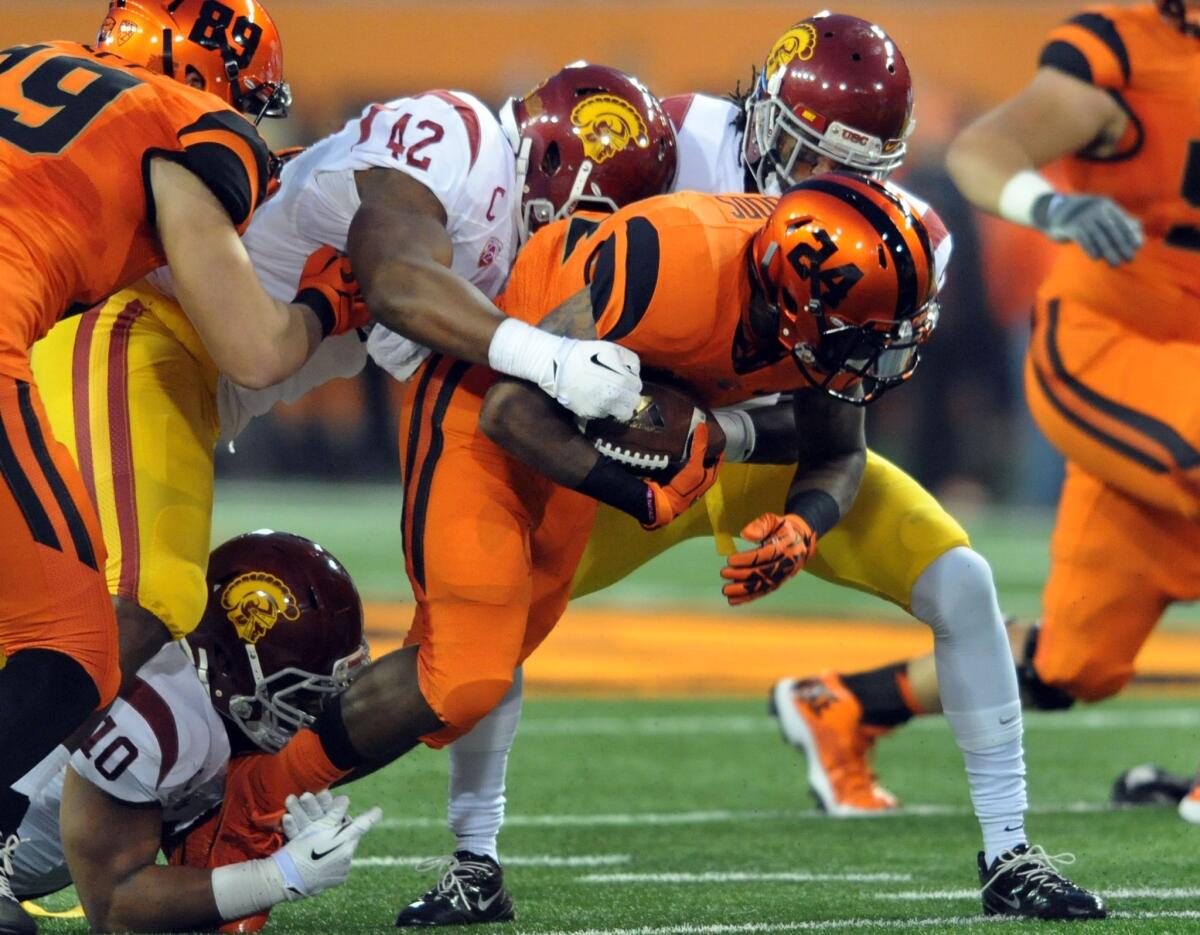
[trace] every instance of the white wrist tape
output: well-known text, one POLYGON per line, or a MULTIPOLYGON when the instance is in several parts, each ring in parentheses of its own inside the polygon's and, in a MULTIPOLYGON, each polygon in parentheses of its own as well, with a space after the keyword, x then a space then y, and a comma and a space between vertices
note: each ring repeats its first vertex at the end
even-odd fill
POLYGON ((271 857, 238 863, 213 869, 211 875, 214 898, 219 913, 224 920, 231 921, 261 912, 291 898, 298 898, 300 894, 291 896, 281 869, 271 857))
POLYGON ((717 409, 713 414, 725 437, 725 460, 732 463, 740 463, 748 461, 753 454, 756 442, 756 430, 750 413, 740 409, 717 409))
POLYGON ((554 388, 543 385, 548 379, 553 383, 554 362, 562 346, 564 339, 529 325, 517 319, 507 318, 498 327, 489 346, 488 355, 489 364, 493 369, 505 374, 536 383, 549 393, 554 388))
POLYGON ((1035 203, 1045 194, 1057 194, 1056 189, 1038 172, 1031 170, 1024 170, 1013 176, 1006 184, 1001 193, 999 204, 999 214, 1004 218, 1015 223, 1029 227, 1034 226, 1033 211, 1035 203))

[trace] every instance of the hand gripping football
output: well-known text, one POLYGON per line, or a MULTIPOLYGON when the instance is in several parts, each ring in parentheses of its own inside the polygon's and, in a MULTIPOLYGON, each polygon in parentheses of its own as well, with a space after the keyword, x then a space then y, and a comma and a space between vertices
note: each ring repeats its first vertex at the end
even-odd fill
POLYGON ((709 417, 705 409, 683 391, 673 386, 651 380, 644 380, 642 399, 630 421, 626 424, 610 419, 579 421, 580 429, 593 443, 599 452, 645 477, 660 479, 672 476, 687 459, 696 427, 705 422, 710 423, 709 458, 716 459, 723 447, 723 439, 715 421, 709 417))

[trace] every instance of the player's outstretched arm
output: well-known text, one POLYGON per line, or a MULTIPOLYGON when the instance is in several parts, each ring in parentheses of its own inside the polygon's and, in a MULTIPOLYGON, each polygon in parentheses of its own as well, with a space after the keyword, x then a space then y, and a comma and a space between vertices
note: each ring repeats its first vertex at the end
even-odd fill
POLYGON ((377 807, 354 820, 347 818, 348 799, 325 793, 288 798, 283 827, 289 842, 272 856, 213 869, 182 866, 163 866, 156 863, 162 836, 162 811, 156 807, 127 804, 114 799, 69 768, 64 781, 61 821, 64 854, 92 930, 148 932, 203 930, 262 911, 282 902, 305 898, 345 882, 358 841, 380 819, 377 807))
POLYGON ((483 293, 452 271, 453 248, 444 207, 429 188, 402 172, 377 168, 356 173, 361 204, 351 224, 347 244, 350 260, 373 318, 386 327, 434 351, 492 367, 502 373, 531 382, 577 414, 589 418, 612 416, 626 420, 632 415, 641 386, 637 355, 608 342, 583 341, 557 336, 501 314, 483 293))
MULTIPOLYGON (((313 351, 326 331, 344 330, 356 323, 347 319, 354 305, 352 285, 339 297, 336 289, 324 290, 334 301, 318 300, 316 304, 280 303, 267 294, 257 279, 249 257, 225 208, 198 177, 186 168, 166 159, 153 159, 150 172, 157 227, 171 270, 177 296, 218 368, 238 385, 254 389, 270 386, 295 373, 313 351), (315 305, 323 305, 324 322, 315 305)), ((316 270, 316 275, 339 272, 333 256, 325 268, 316 270)), ((306 279, 315 271, 305 268, 306 279)), ((302 294, 307 282, 301 279, 302 294)))
POLYGON ((1108 92, 1056 69, 1044 66, 1021 93, 978 119, 959 134, 947 152, 947 168, 960 190, 976 207, 1022 225, 1040 229, 1053 240, 1077 242, 1093 259, 1103 258, 1114 265, 1133 259, 1143 240, 1140 224, 1111 199, 1085 194, 1061 195, 1037 170, 1060 158, 1086 151, 1095 155, 1110 155, 1126 130, 1129 118, 1108 92))
POLYGON ((815 391, 799 392, 792 403, 795 432, 793 444, 798 464, 782 515, 767 512, 743 528, 741 537, 758 544, 754 548, 732 555, 720 574, 727 580, 722 591, 733 606, 751 601, 774 591, 800 571, 815 552, 819 537, 829 531, 852 506, 862 480, 866 462, 865 410, 815 391))

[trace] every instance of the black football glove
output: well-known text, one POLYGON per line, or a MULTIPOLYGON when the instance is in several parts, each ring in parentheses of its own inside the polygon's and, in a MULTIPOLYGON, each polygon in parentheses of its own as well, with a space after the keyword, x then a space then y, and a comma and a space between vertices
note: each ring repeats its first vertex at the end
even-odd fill
POLYGON ((1036 201, 1033 210, 1033 224, 1051 239, 1060 242, 1073 242, 1079 245, 1090 258, 1104 260, 1115 267, 1131 261, 1145 241, 1140 222, 1109 198, 1091 195, 1046 194, 1036 201))

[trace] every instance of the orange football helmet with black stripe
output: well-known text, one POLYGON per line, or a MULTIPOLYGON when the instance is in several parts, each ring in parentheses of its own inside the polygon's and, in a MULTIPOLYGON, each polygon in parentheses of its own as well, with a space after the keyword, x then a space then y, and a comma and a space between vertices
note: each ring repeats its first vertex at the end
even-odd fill
POLYGON ((768 221, 754 239, 751 255, 757 286, 778 315, 778 339, 794 357, 803 376, 813 386, 846 401, 865 405, 909 378, 919 362, 920 349, 935 327, 939 311, 933 247, 924 223, 903 197, 879 182, 855 174, 840 172, 815 176, 790 188, 780 199, 768 221))
POLYGON ((213 93, 257 122, 263 117, 285 117, 291 102, 291 92, 283 76, 282 45, 279 32, 259 0, 112 0, 97 38, 97 46, 144 67, 213 93))

